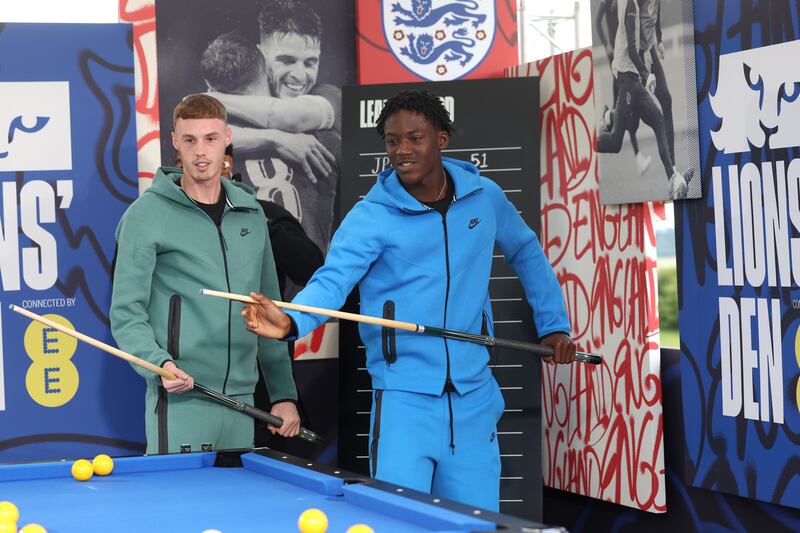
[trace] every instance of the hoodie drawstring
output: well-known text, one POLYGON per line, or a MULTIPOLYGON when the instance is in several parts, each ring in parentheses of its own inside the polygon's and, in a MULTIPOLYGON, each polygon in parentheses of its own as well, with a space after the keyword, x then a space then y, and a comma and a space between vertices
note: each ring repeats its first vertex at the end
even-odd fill
POLYGON ((449 419, 450 441, 449 445, 452 456, 455 452, 454 435, 454 423, 453 414, 452 399, 451 394, 456 390, 452 382, 448 380, 445 386, 445 391, 447 394, 448 403, 449 419))

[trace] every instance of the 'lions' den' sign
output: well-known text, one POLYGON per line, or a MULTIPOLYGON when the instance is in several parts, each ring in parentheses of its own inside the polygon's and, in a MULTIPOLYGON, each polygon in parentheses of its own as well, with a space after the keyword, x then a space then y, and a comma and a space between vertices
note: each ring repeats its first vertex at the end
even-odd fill
POLYGON ((799 508, 797 447, 800 442, 800 175, 800 79, 794 66, 800 47, 797 37, 797 18, 789 4, 776 6, 770 17, 791 22, 774 32, 759 32, 761 17, 735 3, 694 3, 697 41, 699 115, 704 201, 675 203, 680 285, 681 382, 688 456, 686 478, 693 485, 799 508))

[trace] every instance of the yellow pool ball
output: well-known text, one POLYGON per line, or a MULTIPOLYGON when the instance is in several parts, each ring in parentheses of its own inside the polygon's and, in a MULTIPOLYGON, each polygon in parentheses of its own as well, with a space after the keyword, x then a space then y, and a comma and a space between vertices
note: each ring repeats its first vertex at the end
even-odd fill
POLYGON ((92 462, 94 474, 101 476, 105 476, 109 474, 113 471, 114 464, 112 458, 105 454, 100 454, 95 457, 92 462))
POLYGON ((0 517, 0 533, 17 533, 17 526, 15 520, 11 520, 10 517, 0 517))
POLYGON ((324 512, 318 509, 312 508, 303 512, 300 516, 298 522, 298 528, 301 533, 325 533, 328 528, 328 519, 324 512))
POLYGON ((72 476, 76 479, 80 481, 85 481, 91 478, 94 474, 92 463, 85 459, 81 459, 74 462, 71 468, 72 476))
POLYGON ((19 530, 19 533, 47 533, 46 529, 42 526, 36 523, 32 523, 25 526, 19 530))
POLYGON ((19 512, 17 507, 12 502, 6 501, 2 501, 0 504, 0 521, 4 518, 8 518, 15 523, 19 520, 19 512))
POLYGON ((347 529, 346 533, 375 533, 372 528, 364 524, 356 524, 347 529))

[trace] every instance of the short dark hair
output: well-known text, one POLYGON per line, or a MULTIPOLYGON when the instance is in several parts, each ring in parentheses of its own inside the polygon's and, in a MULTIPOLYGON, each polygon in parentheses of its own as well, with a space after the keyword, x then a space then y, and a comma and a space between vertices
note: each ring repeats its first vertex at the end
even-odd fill
POLYGON ((322 25, 321 20, 315 10, 305 3, 298 0, 266 0, 263 5, 258 18, 261 40, 270 35, 278 33, 283 34, 293 33, 316 40, 321 40, 322 32, 322 25))
POLYGON ((185 97, 178 103, 173 112, 173 127, 178 119, 193 119, 216 118, 220 119, 227 123, 227 113, 223 104, 217 99, 206 94, 192 94, 185 97))
POLYGON ((228 32, 220 35, 211 42, 203 54, 201 61, 202 73, 210 89, 225 93, 237 93, 242 91, 260 75, 264 72, 264 58, 254 42, 248 41, 244 36, 237 32, 228 32))
POLYGON ((450 116, 439 97, 426 90, 407 90, 399 93, 387 99, 376 122, 376 129, 381 138, 385 138, 385 121, 400 110, 406 110, 420 114, 441 131, 445 131, 448 135, 452 134, 453 128, 450 116))

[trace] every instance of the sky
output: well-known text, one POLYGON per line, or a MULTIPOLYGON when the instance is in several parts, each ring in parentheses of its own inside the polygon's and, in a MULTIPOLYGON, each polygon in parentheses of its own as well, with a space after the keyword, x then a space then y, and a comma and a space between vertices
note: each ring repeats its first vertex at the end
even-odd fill
POLYGON ((590 0, 519 0, 520 8, 521 41, 525 43, 521 54, 523 63, 532 61, 578 48, 591 46, 591 31, 590 0), (548 31, 551 22, 553 34, 548 31), (576 28, 578 32, 578 36, 576 41, 576 28), (550 37, 551 41, 546 36, 550 37))
POLYGON ((77 2, 71 2, 63 0, 1 0, 0 5, 0 22, 21 22, 112 23, 118 23, 119 0, 81 0, 77 2))

